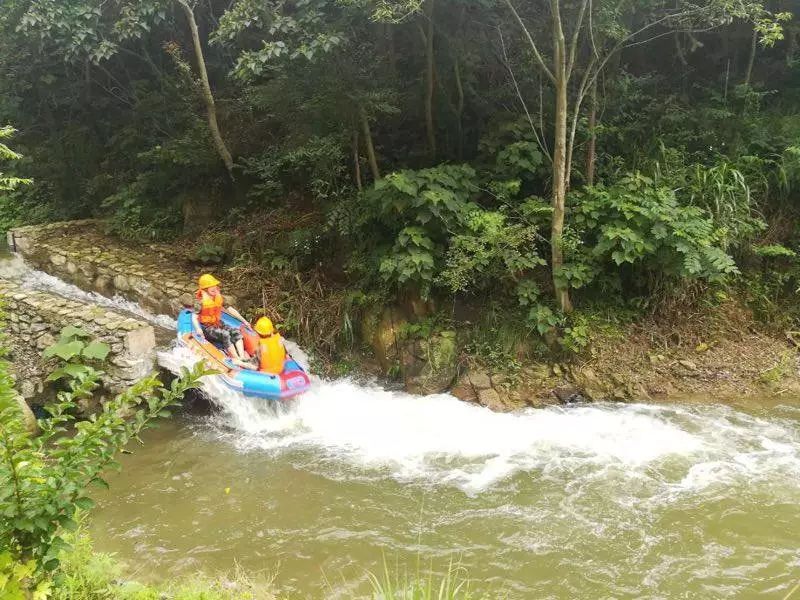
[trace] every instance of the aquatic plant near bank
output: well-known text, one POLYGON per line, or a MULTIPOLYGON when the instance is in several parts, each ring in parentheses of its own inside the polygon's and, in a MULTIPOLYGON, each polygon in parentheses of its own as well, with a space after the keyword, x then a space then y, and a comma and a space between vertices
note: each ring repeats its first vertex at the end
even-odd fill
POLYGON ((424 570, 421 563, 421 557, 417 556, 416 569, 412 572, 397 565, 391 569, 384 556, 382 572, 378 574, 369 572, 368 576, 372 589, 372 596, 374 600, 480 600, 481 596, 476 596, 470 592, 470 582, 466 568, 457 561, 450 560, 445 574, 436 574, 432 566, 424 570))
POLYGON ((75 422, 74 414, 79 402, 89 397, 98 386, 102 372, 77 357, 99 359, 103 353, 99 344, 78 340, 75 328, 67 328, 49 355, 58 356, 63 362, 54 373, 54 378, 64 379, 65 387, 46 408, 48 416, 37 420, 42 435, 32 436, 27 432, 18 406, 12 402, 14 392, 8 364, 0 361, 0 514, 0 546, 6 550, 0 560, 21 580, 21 589, 30 594, 59 566, 62 553, 70 549, 65 535, 77 528, 75 516, 79 509, 87 510, 94 506, 88 492, 91 484, 106 486, 101 474, 106 470, 117 466, 113 458, 127 444, 159 418, 169 416, 169 409, 177 404, 187 390, 196 386, 203 372, 199 366, 191 371, 184 369, 181 376, 166 387, 154 374, 145 378, 107 403, 87 421, 75 422))

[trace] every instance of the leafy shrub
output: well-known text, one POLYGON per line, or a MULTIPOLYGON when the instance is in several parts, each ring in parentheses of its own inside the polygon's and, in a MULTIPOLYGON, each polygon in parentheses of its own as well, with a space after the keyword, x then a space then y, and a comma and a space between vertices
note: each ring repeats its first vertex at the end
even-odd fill
POLYGON ((0 500, 0 547, 7 550, 13 562, 25 565, 35 564, 35 572, 29 575, 25 586, 32 591, 45 573, 54 571, 59 565, 61 553, 70 549, 64 534, 77 528, 76 512, 94 505, 87 495, 91 484, 106 485, 101 474, 114 464, 114 455, 157 418, 169 415, 169 408, 177 403, 187 389, 194 386, 203 372, 200 366, 192 372, 186 371, 167 388, 154 376, 146 377, 112 400, 104 404, 101 411, 88 421, 76 422, 69 432, 67 426, 74 422, 73 413, 78 402, 90 396, 97 385, 102 372, 83 363, 83 359, 100 360, 108 351, 102 345, 86 340, 83 332, 75 328, 66 328, 61 338, 47 353, 64 361, 51 377, 67 380, 67 389, 58 393, 56 400, 45 407, 49 416, 38 421, 41 434, 33 438, 27 433, 18 406, 12 401, 13 390, 6 363, 0 363, 0 500))
POLYGON ((377 248, 380 273, 385 281, 396 287, 414 287, 424 295, 428 294, 443 266, 447 244, 451 231, 462 229, 478 207, 471 199, 478 189, 476 171, 467 165, 441 165, 434 168, 415 171, 406 170, 393 173, 378 182, 364 196, 370 211, 361 222, 364 229, 372 228, 377 224, 381 230, 371 232, 395 241, 390 247, 377 248))
POLYGON ((570 195, 571 225, 581 244, 568 247, 568 259, 566 267, 561 274, 573 288, 588 284, 601 269, 628 264, 646 273, 669 277, 703 279, 711 281, 718 281, 738 271, 734 261, 722 248, 723 233, 716 227, 707 211, 698 206, 682 206, 671 189, 656 185, 652 179, 637 173, 625 177, 612 186, 599 185, 570 195), (575 279, 575 272, 580 272, 583 277, 575 279))
POLYGON ((151 177, 143 175, 103 201, 102 206, 110 215, 109 224, 110 231, 124 239, 133 240, 161 240, 171 238, 180 228, 183 219, 176 203, 163 200, 163 191, 153 192, 153 186, 157 184, 151 177))
POLYGON ((546 261, 538 254, 535 245, 537 234, 537 228, 520 223, 509 223, 508 216, 499 212, 475 210, 466 220, 464 233, 458 233, 451 238, 446 258, 446 266, 441 275, 441 281, 453 292, 484 289, 495 284, 499 281, 517 282, 524 278, 527 273, 538 266, 546 265, 546 261))
POLYGON ((251 198, 266 201, 278 200, 291 192, 305 191, 319 203, 353 193, 351 187, 347 180, 346 160, 340 140, 333 136, 311 138, 299 146, 275 147, 259 155, 242 159, 244 173, 255 178, 257 182, 253 186, 249 194, 251 198))

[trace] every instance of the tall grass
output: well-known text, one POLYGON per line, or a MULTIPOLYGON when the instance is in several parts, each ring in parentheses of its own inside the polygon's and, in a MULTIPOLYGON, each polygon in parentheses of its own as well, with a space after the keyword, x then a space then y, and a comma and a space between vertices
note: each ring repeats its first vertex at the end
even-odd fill
POLYGON ((372 587, 372 596, 374 600, 478 600, 484 596, 474 595, 470 590, 470 582, 466 568, 459 562, 450 561, 444 574, 437 574, 430 564, 424 571, 419 559, 415 570, 401 569, 398 564, 391 570, 384 556, 383 565, 383 571, 379 575, 368 571, 368 577, 372 587))
POLYGON ((50 600, 273 600, 277 599, 272 575, 259 580, 238 569, 224 577, 212 578, 200 575, 157 585, 144 584, 127 578, 125 565, 110 554, 95 552, 87 535, 80 531, 73 537, 71 551, 63 555, 59 574, 54 583, 50 600))

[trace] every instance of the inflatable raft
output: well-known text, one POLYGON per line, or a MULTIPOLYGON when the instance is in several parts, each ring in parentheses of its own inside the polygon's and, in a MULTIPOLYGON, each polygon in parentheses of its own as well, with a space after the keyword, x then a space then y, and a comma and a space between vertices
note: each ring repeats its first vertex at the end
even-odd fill
MULTIPOLYGON (((309 376, 298 363, 287 354, 283 372, 278 375, 274 375, 244 368, 237 365, 220 349, 206 339, 201 330, 197 327, 191 310, 185 309, 180 312, 177 321, 177 334, 178 342, 192 351, 205 361, 207 367, 219 373, 216 377, 220 378, 227 386, 248 396, 270 399, 288 399, 303 393, 309 389, 311 384, 309 376)), ((227 326, 241 331, 245 342, 245 347, 249 350, 257 345, 258 336, 248 323, 239 319, 226 311, 222 312, 223 323, 227 326)))

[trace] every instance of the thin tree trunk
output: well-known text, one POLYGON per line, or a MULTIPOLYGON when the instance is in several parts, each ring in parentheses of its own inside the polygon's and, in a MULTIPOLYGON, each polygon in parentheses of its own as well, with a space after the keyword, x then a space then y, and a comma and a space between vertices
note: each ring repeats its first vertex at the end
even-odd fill
POLYGON ((589 116, 588 121, 589 137, 586 155, 586 183, 590 186, 594 185, 595 173, 596 139, 597 94, 597 81, 595 81, 591 87, 590 98, 589 116))
POLYGON ((425 8, 425 14, 427 18, 426 49, 426 85, 425 112, 426 126, 429 150, 432 158, 436 158, 436 139, 434 125, 434 120, 433 105, 435 88, 434 81, 434 70, 435 66, 434 57, 434 4, 435 0, 427 0, 425 8))
POLYGON ((555 97, 554 147, 552 174, 552 201, 553 213, 551 227, 551 249, 552 257, 551 264, 556 300, 562 312, 569 313, 572 309, 568 288, 559 273, 564 265, 563 246, 563 234, 567 185, 567 156, 568 85, 566 44, 560 16, 559 0, 551 0, 554 27, 553 36, 554 55, 555 97))
POLYGON ((187 19, 191 32, 198 71, 200 76, 203 97, 206 108, 209 128, 217 151, 224 164, 230 178, 234 180, 233 168, 234 168, 232 156, 223 139, 218 125, 216 108, 214 98, 210 86, 198 29, 193 10, 186 0, 177 0, 178 4, 182 7, 187 19))
POLYGON ((361 172, 359 149, 359 137, 358 126, 353 130, 352 142, 354 173, 354 179, 359 192, 363 191, 363 182, 361 172))
POLYGON ((374 181, 380 180, 381 176, 377 161, 376 154, 374 148, 372 136, 368 118, 366 112, 363 108, 359 108, 359 117, 361 124, 362 130, 365 140, 365 144, 368 160, 374 181))
POLYGON ((463 117, 465 102, 465 97, 463 83, 461 77, 460 62, 457 56, 454 63, 454 73, 457 91, 457 103, 456 107, 457 119, 457 154, 460 160, 463 154, 463 117))
POLYGON ((392 80, 397 80, 397 56, 394 31, 394 25, 390 23, 384 23, 384 35, 385 43, 387 48, 386 53, 390 73, 392 80))
POLYGON ((754 28, 752 35, 751 41, 751 45, 748 62, 743 83, 744 86, 749 86, 750 84, 755 58, 757 47, 758 33, 754 28))

